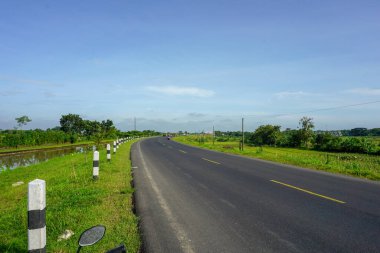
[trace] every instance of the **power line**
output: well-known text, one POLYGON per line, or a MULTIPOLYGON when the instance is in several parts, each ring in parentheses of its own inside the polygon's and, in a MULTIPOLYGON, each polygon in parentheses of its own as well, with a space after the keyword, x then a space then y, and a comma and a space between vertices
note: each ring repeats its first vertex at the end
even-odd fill
POLYGON ((333 107, 324 108, 307 111, 300 112, 294 113, 281 114, 263 115, 243 115, 246 117, 279 117, 296 115, 300 114, 317 112, 322 111, 334 110, 344 108, 353 107, 358 106, 371 104, 380 103, 380 100, 376 101, 366 102, 361 103, 345 105, 333 107))
POLYGON ((296 114, 307 113, 316 112, 321 111, 332 110, 344 108, 359 106, 364 105, 378 103, 380 103, 380 99, 379 101, 366 102, 362 103, 347 105, 333 107, 327 108, 319 109, 308 111, 298 113, 296 114))

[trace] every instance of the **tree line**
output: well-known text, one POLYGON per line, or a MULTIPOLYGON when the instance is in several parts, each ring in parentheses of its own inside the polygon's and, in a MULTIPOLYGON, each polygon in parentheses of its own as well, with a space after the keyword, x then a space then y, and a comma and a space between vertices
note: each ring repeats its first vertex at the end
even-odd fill
POLYGON ((108 119, 100 121, 93 120, 93 121, 84 119, 76 114, 69 114, 65 115, 62 115, 60 119, 60 126, 51 129, 43 130, 39 129, 31 130, 20 130, 21 127, 31 121, 26 115, 15 119, 19 127, 12 130, 6 130, 0 131, 0 147, 8 147, 17 148, 20 146, 35 146, 51 144, 75 143, 79 141, 94 141, 96 145, 100 144, 103 139, 113 139, 132 136, 149 136, 160 135, 160 133, 151 130, 122 132, 115 127, 112 120, 108 119))
MULTIPOLYGON (((369 129, 363 128, 357 128, 349 130, 331 131, 314 131, 314 123, 312 118, 306 117, 302 117, 299 121, 299 125, 298 129, 287 129, 281 132, 281 126, 268 124, 259 126, 254 132, 246 132, 245 137, 246 143, 250 145, 259 146, 287 147, 313 149, 321 151, 338 152, 365 153, 368 154, 380 154, 380 144, 372 138, 365 138, 365 136, 380 136, 380 128, 369 129)), ((215 131, 215 135, 217 136, 217 141, 226 141, 231 137, 241 137, 241 132, 227 132, 223 133, 219 131, 215 131)))
POLYGON ((355 129, 347 130, 342 130, 338 132, 340 132, 342 136, 380 136, 380 128, 366 129, 368 128, 353 128, 355 129))

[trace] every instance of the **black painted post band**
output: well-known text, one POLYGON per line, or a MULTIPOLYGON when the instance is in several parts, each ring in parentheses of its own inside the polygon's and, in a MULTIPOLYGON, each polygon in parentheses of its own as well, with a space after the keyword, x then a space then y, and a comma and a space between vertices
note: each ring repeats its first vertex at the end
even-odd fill
POLYGON ((94 151, 93 160, 93 179, 98 179, 99 175, 99 153, 98 151, 94 151))
POLYGON ((107 144, 107 161, 110 162, 111 158, 110 144, 107 144))
POLYGON ((46 253, 46 246, 40 249, 29 250, 28 252, 31 253, 46 253))
POLYGON ((44 180, 36 179, 28 184, 28 252, 36 253, 34 252, 45 253, 46 251, 46 184, 44 180))
POLYGON ((42 209, 44 210, 29 210, 28 213, 28 228, 29 230, 42 228, 46 226, 46 208, 42 209))

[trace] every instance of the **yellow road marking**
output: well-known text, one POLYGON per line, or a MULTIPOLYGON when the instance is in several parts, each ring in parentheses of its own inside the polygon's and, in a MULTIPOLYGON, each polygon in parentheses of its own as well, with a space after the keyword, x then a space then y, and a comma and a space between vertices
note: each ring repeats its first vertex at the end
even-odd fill
POLYGON ((284 183, 274 180, 269 180, 272 182, 283 185, 284 186, 298 190, 309 194, 313 195, 336 202, 342 204, 347 203, 330 197, 315 193, 301 188, 297 187, 284 183))
POLYGON ((201 158, 204 160, 215 164, 221 164, 215 161, 210 160, 205 158, 201 158))
POLYGON ((186 154, 187 152, 182 150, 178 150, 181 152, 186 154))

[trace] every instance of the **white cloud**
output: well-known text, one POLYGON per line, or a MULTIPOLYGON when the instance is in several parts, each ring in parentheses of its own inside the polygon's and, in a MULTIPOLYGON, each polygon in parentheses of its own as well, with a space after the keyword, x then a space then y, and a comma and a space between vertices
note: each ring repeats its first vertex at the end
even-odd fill
POLYGON ((306 92, 300 91, 285 91, 283 92, 279 92, 274 94, 275 97, 280 99, 292 97, 302 97, 310 95, 311 94, 306 92))
POLYGON ((0 80, 17 83, 21 83, 33 85, 38 86, 58 87, 64 86, 61 84, 55 83, 48 81, 40 80, 28 79, 14 78, 16 77, 1 76, 0 74, 0 80))
POLYGON ((211 90, 202 89, 195 87, 190 87, 170 86, 150 86, 146 87, 146 91, 147 90, 162 94, 169 95, 191 96, 200 97, 209 97, 214 96, 215 92, 211 90))
POLYGON ((346 90, 347 94, 348 93, 359 95, 372 95, 376 96, 380 95, 380 88, 358 88, 354 89, 346 90))
POLYGON ((48 91, 44 91, 43 93, 46 98, 49 98, 56 97, 56 94, 52 92, 48 91))
POLYGON ((190 117, 194 117, 199 118, 197 117, 202 117, 206 116, 206 115, 202 113, 198 113, 194 112, 195 113, 188 113, 189 118, 190 117))
POLYGON ((26 93, 23 91, 18 90, 16 91, 0 91, 0 96, 8 97, 9 96, 14 96, 26 93))

